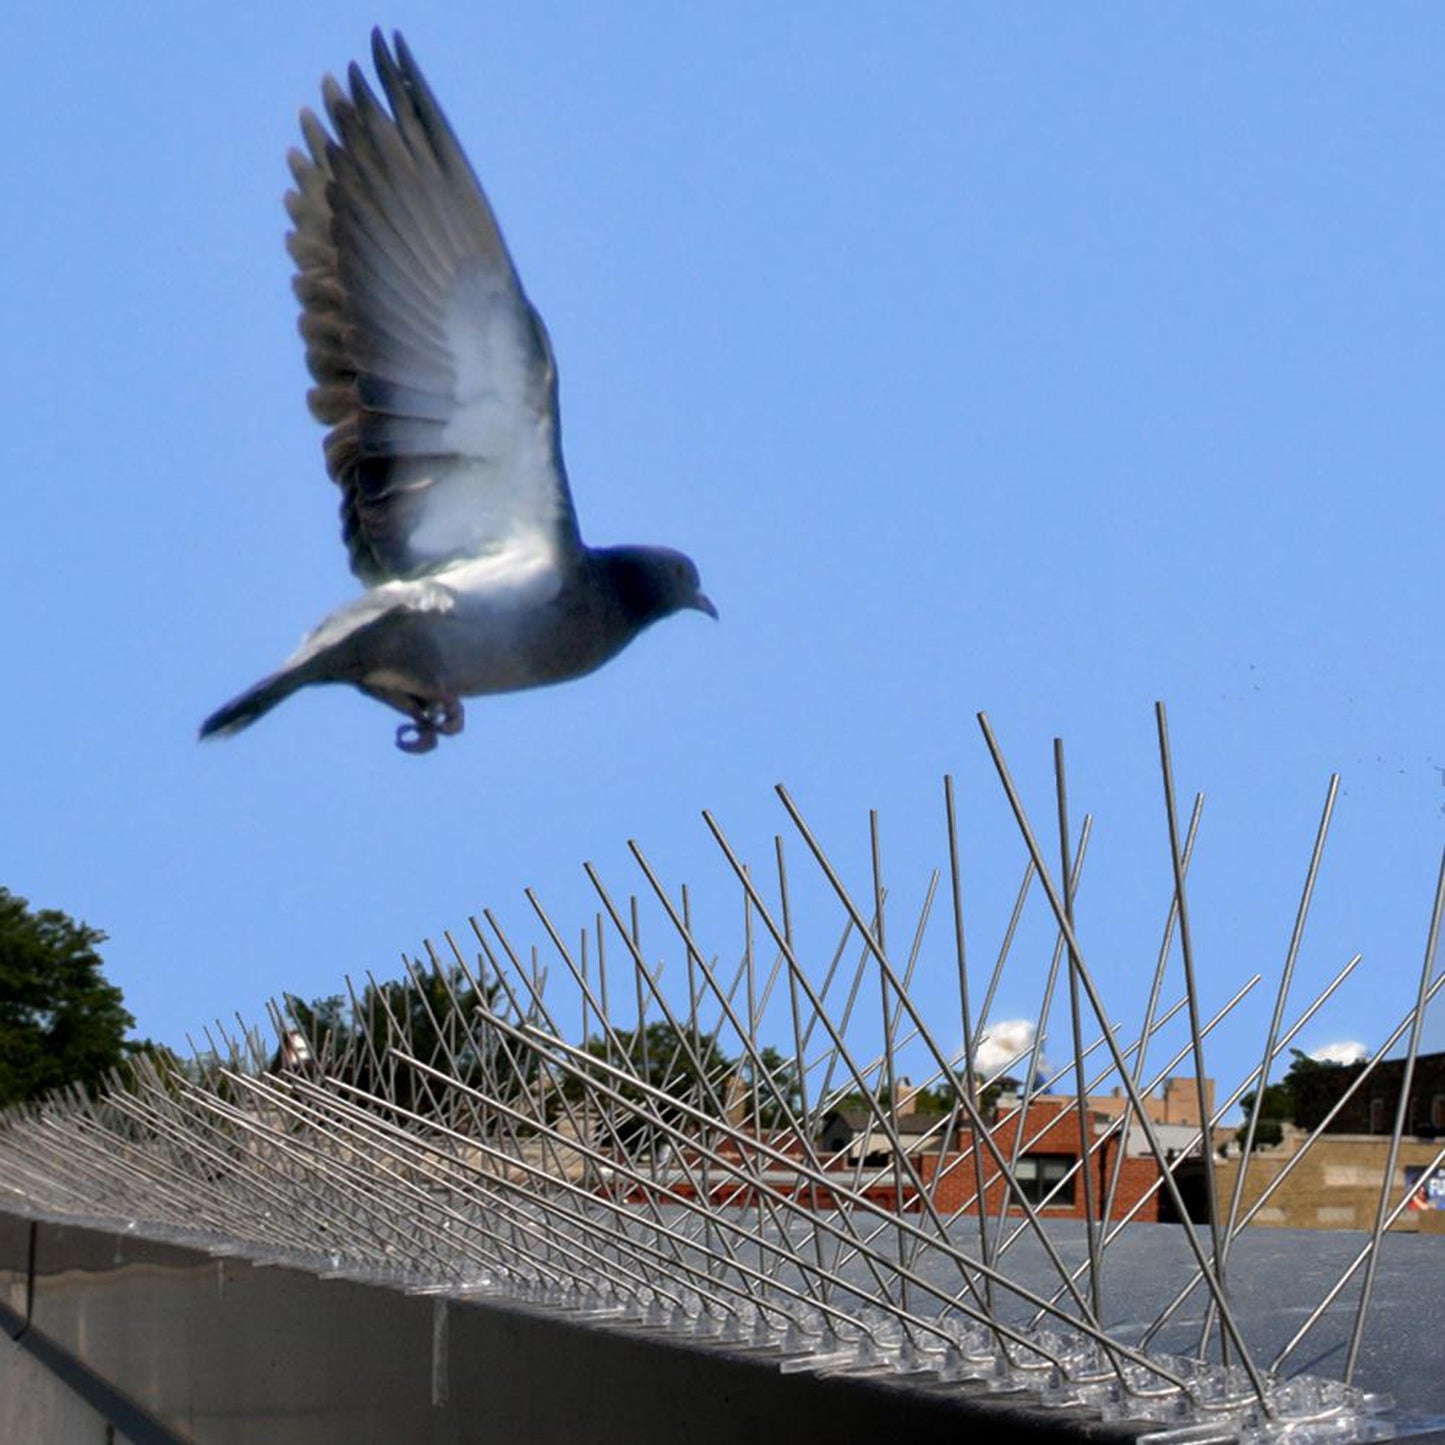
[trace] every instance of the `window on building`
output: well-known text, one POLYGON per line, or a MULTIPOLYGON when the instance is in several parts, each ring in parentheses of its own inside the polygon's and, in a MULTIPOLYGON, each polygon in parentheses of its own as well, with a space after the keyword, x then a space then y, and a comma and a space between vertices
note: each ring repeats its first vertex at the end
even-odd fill
POLYGON ((1017 1176, 1023 1196, 1032 1204, 1039 1205, 1051 1194, 1050 1207, 1073 1206, 1076 1175, 1069 1174, 1076 1161, 1075 1156, 1067 1154, 1028 1154, 1021 1157, 1018 1164, 1017 1176), (1069 1176, 1056 1193, 1052 1192, 1069 1176))
POLYGON ((1373 1135, 1387 1132, 1387 1100, 1378 1094, 1370 1099, 1369 1130, 1373 1135))
POLYGON ((1445 1093, 1438 1093, 1433 1096, 1431 1105, 1430 1122, 1432 1127, 1437 1133, 1445 1130, 1445 1093))

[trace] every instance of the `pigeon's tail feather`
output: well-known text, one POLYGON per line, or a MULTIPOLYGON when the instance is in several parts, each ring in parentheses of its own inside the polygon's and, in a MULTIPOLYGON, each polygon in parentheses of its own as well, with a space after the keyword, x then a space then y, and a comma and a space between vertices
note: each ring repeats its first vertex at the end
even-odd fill
POLYGON ((284 700, 309 680, 306 676, 293 669, 276 673, 262 680, 220 708, 202 723, 199 734, 201 739, 233 734, 247 727, 284 700))

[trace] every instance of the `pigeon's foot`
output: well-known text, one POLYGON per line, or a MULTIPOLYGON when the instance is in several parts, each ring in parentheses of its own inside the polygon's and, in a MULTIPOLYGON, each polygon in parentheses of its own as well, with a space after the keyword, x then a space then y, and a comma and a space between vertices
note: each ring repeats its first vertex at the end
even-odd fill
POLYGON ((465 720, 464 708, 460 700, 454 697, 448 697, 419 707, 412 715, 412 721, 398 726, 396 734, 396 746, 404 752, 417 755, 430 752, 436 747, 438 736, 453 736, 463 731, 465 720))
POLYGON ((425 754, 433 750, 437 744, 437 728, 424 719, 414 722, 404 723, 396 729, 396 746, 404 752, 415 755, 425 754))
POLYGON ((459 698, 447 697, 429 707, 426 711, 427 719, 438 734, 445 736, 453 736, 462 732, 465 724, 464 708, 459 698))

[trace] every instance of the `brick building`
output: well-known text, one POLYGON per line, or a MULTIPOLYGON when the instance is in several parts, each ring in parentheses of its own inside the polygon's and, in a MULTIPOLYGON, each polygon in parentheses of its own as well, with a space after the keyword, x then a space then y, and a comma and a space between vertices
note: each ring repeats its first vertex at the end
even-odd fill
MULTIPOLYGON (((1095 1149, 1111 1122, 1109 1116, 1090 1108, 1086 1111, 1087 1136, 1081 1134, 1080 1117, 1072 1099, 1064 1096, 1038 1096, 1031 1100, 1025 1112, 1003 1106, 980 1156, 984 1175, 984 1208, 997 1214, 1008 1201, 1016 1206, 1019 1192, 1047 1218, 1085 1218, 1085 1188, 1079 1163, 1087 1141, 1092 1199, 1096 1218, 1101 1214, 1103 1201, 1117 1167, 1119 1176, 1111 1217, 1116 1220, 1139 1205, 1134 1218, 1149 1221, 1173 1218, 1166 1195, 1158 1187, 1162 1171, 1147 1148, 1136 1152, 1117 1134, 1095 1149), (1010 1192, 996 1158, 1006 1161, 1019 1186, 1018 1193, 1010 1192)), ((971 1133, 965 1132, 950 1151, 920 1155, 920 1172, 939 1212, 978 1213, 977 1175, 971 1133)), ((1180 1167, 1186 1181, 1193 1167, 1188 1163, 1180 1167)))
MULTIPOLYGON (((1286 1125, 1280 1145, 1256 1151, 1247 1162, 1243 1200, 1248 1209, 1274 1186, 1252 1222, 1264 1226, 1368 1230, 1374 1224, 1404 1079, 1405 1059, 1381 1060, 1353 1093, 1348 1093, 1365 1072, 1365 1063, 1318 1066, 1291 1076, 1295 1085, 1294 1122, 1286 1125), (1342 1106, 1302 1160, 1294 1162, 1302 1144, 1338 1104, 1342 1106)), ((1436 1166, 1434 1187, 1428 1185, 1426 1171, 1433 1164, 1445 1132, 1445 1052, 1417 1056, 1406 1103, 1405 1126, 1389 1197, 1392 1208, 1410 1190, 1418 1202, 1401 1213, 1392 1230, 1445 1233, 1445 1191, 1436 1166)), ((1222 1165, 1222 1190, 1232 1189, 1241 1160, 1233 1159, 1222 1165)))
MULTIPOLYGON (((1198 1085, 1193 1077, 1173 1076, 1165 1079, 1158 1092, 1146 1095, 1143 1101, 1148 1119, 1157 1125, 1198 1127, 1202 1118, 1213 1116, 1215 1088, 1213 1079, 1204 1079, 1205 1108, 1201 1112, 1198 1085)), ((1121 1116, 1129 1102, 1123 1087, 1115 1087, 1110 1094, 1090 1096, 1087 1101, 1091 1110, 1112 1119, 1121 1116)))
MULTIPOLYGON (((1001 1096, 986 1141, 978 1146, 971 1130, 946 1116, 909 1113, 905 1094, 901 1112, 888 1120, 904 1156, 897 1158, 893 1138, 870 1110, 837 1109, 824 1118, 811 1152, 784 1136, 771 1136, 768 1148, 800 1161, 809 1152, 824 1178, 811 1177, 775 1158, 751 1161, 743 1176, 759 1170, 769 1187, 823 1210, 863 1203, 885 1210, 921 1211, 927 1199, 940 1214, 978 1213, 981 1164, 984 1208, 996 1214, 1008 1203, 1017 1210, 1020 1194, 1046 1218, 1083 1218, 1086 1200, 1079 1160, 1087 1147, 1093 1208, 1097 1217, 1117 1169, 1118 1180, 1110 1217, 1169 1222, 1179 1217, 1161 1183, 1161 1169, 1138 1128, 1106 1138, 1113 1114, 1088 1107, 1083 1132, 1072 1096, 1036 1095, 1022 1111, 1013 1096, 1001 1096), (1005 1183, 1006 1173, 1018 1183, 1015 1191, 1005 1183)), ((751 1186, 725 1168, 703 1167, 701 1159, 668 1171, 665 1187, 677 1197, 695 1197, 706 1190, 713 1204, 745 1206, 755 1203, 751 1186)), ((1174 1175, 1189 1219, 1207 1218, 1196 1126, 1159 1123, 1156 1134, 1178 1133, 1178 1152, 1187 1154, 1174 1175)), ((741 1161, 742 1145, 734 1139, 723 1146, 723 1156, 741 1161)))
MULTIPOLYGON (((1374 1224, 1390 1141, 1389 1134, 1323 1134, 1298 1164, 1289 1167, 1306 1135, 1302 1129, 1287 1125, 1281 1145, 1253 1153, 1248 1162, 1242 1207, 1249 1210, 1282 1174, 1284 1178, 1251 1221, 1253 1226, 1369 1230, 1374 1224)), ((1421 1195, 1417 1206, 1405 1209, 1391 1227, 1392 1231, 1445 1233, 1445 1209, 1431 1206, 1421 1190, 1425 1168, 1434 1161, 1441 1142, 1405 1139, 1401 1144, 1390 1199, 1393 1206, 1410 1187, 1421 1195)), ((1242 1161, 1235 1157, 1217 1165, 1220 1197, 1229 1200, 1242 1161)))
MULTIPOLYGON (((1382 1060, 1371 1072, 1369 1078, 1346 1102, 1326 1131, 1331 1134, 1368 1135, 1390 1134, 1394 1128, 1406 1061, 1402 1058, 1382 1060)), ((1445 1134, 1445 1053, 1419 1054, 1413 1069, 1406 1116, 1405 1134, 1426 1140, 1445 1134)), ((1296 1101, 1294 1122, 1307 1130, 1319 1122, 1366 1069, 1364 1061, 1311 1072, 1309 1098, 1296 1101)))

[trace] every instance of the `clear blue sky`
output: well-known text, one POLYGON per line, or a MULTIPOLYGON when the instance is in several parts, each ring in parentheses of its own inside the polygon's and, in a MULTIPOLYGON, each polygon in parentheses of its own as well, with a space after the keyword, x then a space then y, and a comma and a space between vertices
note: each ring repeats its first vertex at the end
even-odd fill
MULTIPOLYGON (((9 610, 0 883, 106 930, 106 965, 145 1034, 168 1042, 279 992, 324 995, 490 905, 529 943, 528 884, 575 930, 593 915, 582 859, 627 891, 626 838, 638 837, 666 876, 731 897, 698 810, 710 806, 760 866, 785 819, 770 785, 786 781, 856 886, 867 890, 866 810, 879 808, 901 931, 943 849, 939 778, 956 772, 964 803, 971 934, 980 963, 995 950, 1022 861, 973 718, 989 711, 1046 835, 1051 738, 1067 739, 1074 811, 1098 819, 1079 920, 1086 950, 1121 1018, 1138 1014, 1169 889, 1151 703, 1168 701, 1180 790, 1209 793, 1191 901, 1206 1004, 1282 958, 1329 772, 1345 778, 1303 966, 1302 990, 1363 950, 1357 986, 1303 1041, 1376 1040, 1412 999, 1445 826, 1445 674, 1441 615, 1445 338, 1445 12, 1438 7, 907 6, 625 6, 84 5, 15 3, 0 22, 8 64, 0 350, 7 487, 0 565, 9 610), (199 719, 280 660, 326 610, 353 593, 306 389, 284 246, 285 154, 323 73, 364 57, 373 21, 403 29, 481 174, 560 359, 565 450, 587 539, 670 542, 695 555, 722 623, 689 614, 655 629, 603 673, 574 685, 471 705, 466 735, 422 760, 395 751, 392 715, 346 690, 311 691, 237 739, 198 746, 199 719)), ((1022 960, 999 1012, 1029 1014, 1038 972, 1022 960)), ((736 908, 719 902, 709 945, 726 955, 741 943, 736 908)), ((1268 1002, 1214 1071, 1241 1072, 1268 1002)), ((940 917, 920 977, 950 969, 940 917)))

